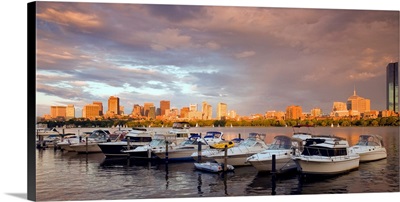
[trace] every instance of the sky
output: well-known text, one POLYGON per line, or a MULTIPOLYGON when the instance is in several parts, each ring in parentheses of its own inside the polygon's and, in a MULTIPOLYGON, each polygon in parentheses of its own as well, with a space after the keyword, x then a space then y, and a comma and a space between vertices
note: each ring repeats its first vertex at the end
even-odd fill
POLYGON ((399 60, 399 11, 332 9, 275 8, 264 7, 171 5, 52 2, 37 2, 37 67, 36 71, 37 93, 37 116, 49 114, 51 105, 65 106, 72 103, 76 108, 76 116, 80 118, 82 106, 101 100, 106 111, 109 96, 118 96, 126 114, 130 113, 134 104, 153 102, 158 108, 160 100, 171 100, 171 106, 180 109, 191 104, 198 104, 201 111, 201 104, 204 100, 213 106, 215 116, 218 102, 226 103, 229 110, 234 110, 242 116, 274 110, 283 111, 290 105, 300 105, 306 113, 315 107, 321 108, 326 115, 331 111, 333 102, 346 102, 356 87, 357 95, 371 100, 371 110, 384 110, 386 106, 385 97, 386 65, 399 60))

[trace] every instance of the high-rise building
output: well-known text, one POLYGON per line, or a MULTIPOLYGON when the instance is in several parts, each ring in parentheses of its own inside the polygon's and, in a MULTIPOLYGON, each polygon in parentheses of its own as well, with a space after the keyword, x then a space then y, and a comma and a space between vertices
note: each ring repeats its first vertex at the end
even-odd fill
POLYGON ((182 109, 181 107, 180 114, 180 118, 188 118, 189 111, 190 111, 189 107, 183 107, 182 109))
POLYGON ((357 111, 360 113, 369 112, 370 110, 370 100, 359 96, 356 94, 356 90, 354 88, 354 92, 353 95, 348 98, 347 103, 347 110, 356 111, 357 111))
POLYGON ((63 117, 64 119, 66 116, 66 108, 68 107, 64 106, 51 106, 50 112, 51 118, 63 117))
POLYGON ((398 78, 399 74, 398 69, 398 62, 394 62, 396 63, 389 63, 386 68, 386 97, 387 95, 386 102, 386 109, 392 111, 399 112, 399 85, 398 78))
POLYGON ((154 105, 154 103, 147 102, 145 103, 144 104, 143 114, 146 118, 147 117, 149 116, 150 108, 151 107, 155 106, 154 105))
POLYGON ((302 117, 302 110, 301 106, 296 105, 295 107, 295 105, 291 105, 286 108, 286 113, 285 115, 286 119, 301 119, 302 117))
POLYGON ((99 114, 101 116, 103 116, 104 115, 103 110, 103 106, 102 102, 98 101, 95 101, 92 103, 99 106, 99 111, 100 109, 99 114))
POLYGON ((218 103, 217 108, 217 119, 220 120, 226 117, 227 117, 227 112, 228 112, 227 108, 227 104, 225 103, 218 103))
POLYGON ((161 100, 160 103, 160 115, 163 116, 165 115, 165 111, 170 109, 170 101, 165 100, 161 100))
POLYGON ((156 117, 156 107, 155 106, 151 106, 149 107, 148 118, 153 119, 157 118, 156 117))
POLYGON ((191 112, 197 112, 198 108, 197 110, 197 104, 190 104, 189 108, 191 112))
POLYGON ((100 106, 96 104, 87 104, 89 105, 85 105, 82 110, 82 117, 84 118, 93 119, 91 120, 95 119, 95 118, 100 116, 100 106))
POLYGON ((141 110, 141 106, 137 104, 134 104, 133 107, 132 114, 135 118, 136 117, 142 116, 141 110))
POLYGON ((347 106, 345 102, 334 102, 333 104, 332 111, 347 111, 347 106))
POLYGON ((202 119, 204 120, 208 120, 212 119, 212 106, 208 104, 208 103, 204 101, 203 103, 202 101, 202 119))
POLYGON ((120 115, 120 113, 119 98, 115 96, 110 96, 110 98, 108 100, 108 109, 107 113, 116 115, 120 115))
POLYGON ((66 109, 66 119, 71 119, 75 118, 75 109, 74 105, 68 105, 66 109))

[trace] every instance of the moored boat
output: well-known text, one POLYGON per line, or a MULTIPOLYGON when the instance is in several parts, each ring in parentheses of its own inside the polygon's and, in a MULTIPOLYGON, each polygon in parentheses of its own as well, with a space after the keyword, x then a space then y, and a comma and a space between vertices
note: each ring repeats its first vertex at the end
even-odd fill
POLYGON ((365 162, 378 160, 387 158, 387 152, 385 147, 384 146, 382 137, 380 135, 368 134, 364 134, 359 136, 359 141, 354 146, 350 147, 354 152, 360 155, 360 162, 365 162))
MULTIPOLYGON (((246 139, 239 145, 235 147, 230 148, 226 150, 226 158, 227 164, 229 164, 235 166, 242 166, 251 165, 249 164, 251 163, 247 162, 247 158, 254 154, 258 153, 268 148, 264 141, 266 135, 264 134, 254 133, 250 133, 247 139, 246 139)), ((215 154, 204 155, 208 158, 212 159, 217 162, 220 163, 224 163, 225 161, 225 150, 222 150, 215 154)))
MULTIPOLYGON (((195 169, 204 171, 216 173, 224 171, 224 165, 219 163, 211 162, 205 162, 203 163, 194 163, 195 169)), ((233 171, 234 169, 234 167, 233 166, 228 164, 226 168, 226 171, 233 171)))
POLYGON ((359 162, 360 156, 352 150, 349 147, 348 141, 342 138, 333 136, 318 136, 311 138, 307 139, 302 153, 297 155, 292 156, 292 158, 295 162, 297 166, 297 170, 304 174, 328 175, 337 174, 350 171, 359 167, 359 162))
POLYGON ((143 146, 150 143, 152 139, 155 134, 155 131, 144 128, 134 127, 128 133, 124 132, 119 135, 114 142, 104 142, 98 143, 99 148, 100 148, 103 153, 107 158, 120 157, 124 157, 128 156, 128 154, 123 152, 125 150, 129 150, 134 149, 140 146, 143 146))
POLYGON ((103 142, 107 142, 107 139, 109 139, 110 132, 107 130, 103 130, 99 129, 101 130, 95 130, 87 137, 87 141, 86 143, 86 138, 81 140, 83 141, 78 143, 79 144, 74 144, 70 145, 71 149, 78 153, 97 153, 101 152, 101 150, 97 143, 103 142))

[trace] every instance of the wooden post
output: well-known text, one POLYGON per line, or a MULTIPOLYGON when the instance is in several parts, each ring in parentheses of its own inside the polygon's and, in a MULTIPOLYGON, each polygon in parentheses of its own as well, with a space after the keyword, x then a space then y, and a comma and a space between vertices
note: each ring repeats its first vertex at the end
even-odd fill
POLYGON ((272 169, 271 174, 272 172, 272 179, 271 177, 272 183, 272 195, 276 195, 276 190, 275 192, 276 186, 276 156, 274 153, 272 156, 272 169))
POLYGON ((85 139, 87 140, 85 141, 86 147, 86 154, 88 154, 88 138, 87 135, 85 139))
POLYGON ((201 161, 202 149, 202 145, 200 141, 198 141, 198 163, 202 162, 201 161))
POLYGON ((241 137, 241 134, 240 133, 238 135, 240 141, 241 137))
POLYGON ((165 154, 165 163, 168 164, 168 141, 166 141, 165 154))
POLYGON ((224 154, 224 166, 223 171, 226 172, 227 170, 227 152, 228 148, 227 147, 229 146, 225 145, 224 154))
POLYGON ((130 157, 130 151, 129 153, 130 147, 130 138, 128 135, 127 140, 127 149, 128 153, 127 151, 128 155, 127 153, 128 157, 130 157))

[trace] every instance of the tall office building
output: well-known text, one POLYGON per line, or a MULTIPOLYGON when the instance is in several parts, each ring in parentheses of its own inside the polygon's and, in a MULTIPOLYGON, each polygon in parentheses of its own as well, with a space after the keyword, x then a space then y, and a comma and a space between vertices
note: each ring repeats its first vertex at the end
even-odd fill
POLYGON ((286 108, 286 112, 285 116, 287 120, 290 119, 301 119, 302 115, 302 110, 301 106, 296 105, 295 107, 295 105, 291 105, 286 108))
POLYGON ((151 107, 155 106, 154 105, 153 103, 147 102, 145 103, 144 104, 143 114, 146 118, 147 117, 149 116, 150 108, 151 107))
POLYGON ((50 112, 51 118, 63 117, 64 119, 66 116, 66 108, 68 107, 64 106, 51 106, 51 108, 50 112))
POLYGON ((109 114, 120 115, 120 113, 119 98, 115 96, 110 96, 110 98, 108 100, 108 111, 107 111, 109 114))
POLYGON ((196 112, 197 110, 197 104, 190 104, 189 108, 191 112, 196 112))
POLYGON ((151 106, 149 107, 148 118, 153 119, 157 118, 156 117, 156 107, 155 106, 151 106))
POLYGON ((87 104, 89 105, 85 105, 82 110, 82 116, 83 118, 94 119, 99 116, 100 116, 100 106, 96 104, 87 104))
POLYGON ((202 101, 202 119, 204 120, 208 120, 212 119, 212 106, 208 104, 208 103, 204 101, 203 103, 202 101))
POLYGON ((136 117, 142 116, 141 110, 141 106, 137 104, 134 104, 133 107, 132 114, 135 118, 136 117))
POLYGON ((322 110, 319 108, 315 108, 311 109, 311 116, 314 117, 318 117, 322 115, 322 110))
POLYGON ((332 110, 333 112, 338 111, 347 111, 347 107, 346 103, 342 102, 334 102, 333 105, 332 110))
POLYGON ((183 107, 182 109, 181 107, 180 114, 180 118, 188 118, 189 111, 190 111, 189 107, 183 107))
POLYGON ((99 106, 99 115, 101 116, 105 115, 103 113, 103 106, 102 102, 99 101, 95 101, 92 103, 99 106))
POLYGON ((165 100, 161 100, 160 103, 160 115, 163 116, 165 115, 165 111, 170 109, 170 101, 165 100))
POLYGON ((398 74, 399 76, 398 67, 398 62, 394 63, 389 63, 386 68, 386 97, 387 95, 386 102, 386 109, 392 111, 399 112, 399 89, 398 74))
POLYGON ((347 103, 347 110, 357 111, 360 113, 369 112, 370 110, 370 100, 359 96, 356 94, 356 90, 354 88, 354 92, 353 95, 348 98, 347 103))
POLYGON ((66 119, 71 119, 75 118, 75 109, 74 105, 68 105, 66 109, 66 119))
POLYGON ((227 108, 227 104, 225 103, 218 103, 217 108, 217 119, 220 120, 225 117, 227 117, 228 114, 226 113, 228 112, 227 108))

